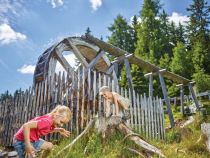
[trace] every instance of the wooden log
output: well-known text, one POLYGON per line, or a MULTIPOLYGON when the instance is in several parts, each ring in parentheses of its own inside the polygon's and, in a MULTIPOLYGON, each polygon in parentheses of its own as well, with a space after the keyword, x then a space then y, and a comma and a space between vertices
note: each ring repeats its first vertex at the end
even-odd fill
POLYGON ((132 136, 133 133, 134 134, 132 130, 128 128, 125 124, 121 123, 120 123, 118 127, 117 125, 117 129, 125 135, 129 135, 127 134, 131 135, 129 138, 131 140, 135 142, 136 144, 150 152, 155 153, 163 157, 165 157, 161 150, 154 146, 150 144, 144 140, 135 135, 132 136))
POLYGON ((161 85, 162 91, 165 101, 167 108, 168 113, 171 127, 173 128, 175 126, 173 114, 171 109, 169 101, 168 96, 166 89, 165 82, 161 73, 159 73, 159 77, 161 85))
POLYGON ((201 109, 200 108, 200 105, 199 104, 196 96, 194 91, 192 87, 192 83, 191 81, 188 85, 189 90, 191 94, 193 100, 196 106, 197 110, 201 109))
POLYGON ((70 38, 67 39, 74 52, 75 55, 79 60, 82 64, 84 66, 87 68, 88 67, 88 63, 87 62, 82 55, 76 46, 75 46, 70 38))

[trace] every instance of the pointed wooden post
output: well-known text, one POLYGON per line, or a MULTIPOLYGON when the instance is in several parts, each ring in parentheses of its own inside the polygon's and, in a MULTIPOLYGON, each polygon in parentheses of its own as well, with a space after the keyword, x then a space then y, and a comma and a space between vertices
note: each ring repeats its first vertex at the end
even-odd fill
POLYGON ((133 96, 134 98, 133 92, 133 88, 134 90, 133 85, 132 78, 130 69, 130 65, 128 61, 128 59, 124 59, 125 66, 126 70, 126 76, 128 83, 129 88, 131 93, 130 92, 131 96, 131 101, 133 106, 134 104, 134 99, 133 96))
POLYGON ((191 82, 189 83, 188 84, 189 90, 191 94, 193 100, 196 106, 197 110, 199 110, 200 106, 198 102, 197 98, 194 91, 192 87, 192 84, 195 82, 191 82))
POLYGON ((152 72, 144 75, 146 78, 148 75, 149 81, 149 97, 153 98, 153 77, 152 72))
POLYGON ((182 116, 186 115, 184 113, 184 93, 183 84, 180 84, 176 86, 180 88, 180 103, 181 107, 180 111, 182 114, 182 116))
POLYGON ((169 117, 171 127, 172 129, 175 125, 172 111, 170 107, 170 105, 168 95, 166 89, 165 82, 161 73, 165 71, 165 69, 161 70, 159 70, 159 77, 161 85, 162 91, 164 98, 166 104, 169 117))

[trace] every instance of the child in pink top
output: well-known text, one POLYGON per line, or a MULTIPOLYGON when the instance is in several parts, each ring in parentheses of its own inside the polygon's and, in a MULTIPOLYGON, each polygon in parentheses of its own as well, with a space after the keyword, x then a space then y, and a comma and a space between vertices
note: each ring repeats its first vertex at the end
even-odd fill
POLYGON ((53 144, 42 139, 39 138, 46 135, 49 133, 58 132, 62 135, 66 137, 70 136, 70 132, 61 127, 65 124, 69 122, 71 118, 71 112, 69 108, 65 106, 61 105, 59 105, 51 112, 45 115, 37 117, 31 120, 24 124, 23 125, 14 136, 14 146, 18 154, 19 158, 23 158, 26 157, 27 158, 34 157, 34 152, 41 149, 42 150, 50 150, 53 148, 53 144), (25 152, 25 156, 24 155, 25 152))

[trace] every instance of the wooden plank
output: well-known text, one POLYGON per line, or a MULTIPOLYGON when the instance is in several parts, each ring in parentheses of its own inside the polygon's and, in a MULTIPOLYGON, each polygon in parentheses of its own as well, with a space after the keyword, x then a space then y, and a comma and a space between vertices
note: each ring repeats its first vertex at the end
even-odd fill
POLYGON ((154 113, 154 108, 153 99, 154 98, 150 97, 149 96, 150 100, 151 114, 151 129, 152 137, 154 140, 155 135, 154 122, 155 124, 154 120, 154 116, 155 118, 154 113))
POLYGON ((192 87, 192 82, 190 82, 189 84, 188 82, 188 87, 193 100, 195 104, 197 109, 199 110, 200 109, 200 105, 199 104, 196 96, 194 91, 192 87))
POLYGON ((153 76, 151 75, 149 75, 149 97, 153 97, 153 76))
MULTIPOLYGON (((101 117, 102 115, 101 111, 102 113, 102 106, 101 101, 102 103, 102 98, 100 94, 99 96, 99 101, 98 108, 99 106, 98 111, 99 109, 98 114, 98 116, 101 117)), ((98 73, 98 90, 96 91, 99 91, 99 88, 102 87, 102 82, 101 73, 98 73)))
POLYGON ((130 93, 131 97, 131 101, 133 105, 134 104, 133 95, 133 85, 131 73, 130 65, 127 59, 124 60, 126 71, 126 76, 128 83, 129 88, 131 91, 131 95, 130 93))
POLYGON ((141 119, 140 116, 141 118, 140 104, 140 97, 138 93, 137 94, 137 108, 138 122, 138 131, 140 134, 141 130, 141 119))
POLYGON ((73 43, 71 39, 69 38, 67 39, 69 43, 72 48, 74 53, 77 58, 78 59, 80 59, 78 60, 82 63, 83 67, 84 65, 86 69, 88 67, 88 63, 87 62, 78 49, 73 43))
POLYGON ((39 110, 39 114, 40 116, 44 114, 42 112, 43 110, 43 105, 44 107, 43 102, 45 93, 44 92, 45 85, 45 81, 44 79, 41 83, 41 90, 40 99, 39 110))
POLYGON ((76 106, 74 106, 78 104, 75 104, 74 100, 74 96, 78 95, 76 93, 75 95, 76 87, 74 87, 75 83, 75 72, 71 72, 72 79, 71 90, 71 97, 70 95, 71 99, 71 107, 72 113, 71 128, 71 133, 73 130, 73 126, 74 128, 76 117, 75 119, 76 113, 76 106))
POLYGON ((160 110, 159 99, 160 98, 156 97, 156 101, 157 113, 157 127, 158 139, 161 139, 161 129, 162 127, 160 125, 160 110))
POLYGON ((88 82, 87 87, 87 93, 88 91, 87 100, 87 117, 86 126, 87 126, 91 118, 93 118, 92 113, 90 107, 91 93, 92 95, 91 90, 92 89, 91 86, 92 88, 91 84, 92 86, 91 81, 91 70, 89 67, 88 72, 88 79, 87 84, 88 82))
MULTIPOLYGON (((130 107, 131 120, 130 121, 131 128, 134 128, 134 122, 133 115, 133 111, 134 101, 133 101, 130 107)), ((133 100, 132 96, 133 97, 131 94, 131 89, 129 89, 129 99, 132 100, 133 100)))
POLYGON ((168 95, 166 89, 165 82, 161 73, 159 73, 159 77, 161 85, 162 91, 165 101, 167 108, 168 113, 171 127, 173 128, 175 126, 173 114, 169 103, 168 95))
POLYGON ((133 90, 134 97, 133 95, 134 99, 133 97, 134 103, 133 108, 134 106, 133 110, 134 108, 134 123, 136 131, 137 129, 137 104, 136 106, 137 103, 135 91, 133 90))
POLYGON ((178 86, 180 87, 180 100, 181 110, 180 108, 182 116, 186 115, 184 113, 184 92, 183 85, 178 86))
MULTIPOLYGON (((76 115, 76 122, 77 136, 80 132, 79 127, 79 117, 80 117, 79 113, 80 99, 80 88, 79 90, 80 86, 80 77, 78 77, 77 82, 77 100, 76 115)), ((78 76, 80 76, 80 67, 78 70, 78 76)))
POLYGON ((62 54, 62 52, 61 52, 57 49, 55 49, 55 52, 56 58, 67 72, 68 70, 72 72, 73 70, 74 72, 74 69, 65 58, 62 54))
POLYGON ((151 120, 152 122, 151 117, 151 101, 149 97, 148 96, 147 101, 148 115, 147 114, 148 118, 148 129, 149 135, 148 133, 150 139, 152 136, 152 125, 151 120))
POLYGON ((147 138, 149 137, 148 133, 149 135, 148 128, 148 123, 149 125, 148 120, 148 107, 146 95, 144 92, 144 104, 143 102, 145 109, 145 133, 147 138))
POLYGON ((57 89, 57 102, 55 103, 60 104, 61 104, 61 90, 62 92, 61 87, 62 89, 61 80, 61 71, 59 71, 58 79, 57 86, 58 84, 57 89))
POLYGON ((86 71, 84 66, 83 65, 82 78, 82 99, 81 114, 81 128, 83 131, 84 127, 84 113, 85 99, 85 71, 86 71))
POLYGON ((153 109, 154 113, 153 111, 154 115, 154 138, 157 139, 158 139, 158 133, 157 128, 159 128, 159 126, 157 126, 157 103, 155 97, 153 99, 153 109))
POLYGON ((92 59, 90 63, 89 63, 87 68, 91 69, 96 65, 100 58, 102 58, 102 57, 105 53, 105 51, 101 50, 99 52, 94 59, 92 59))
POLYGON ((94 76, 93 81, 94 79, 93 84, 93 94, 94 92, 93 97, 93 114, 95 117, 96 113, 96 90, 97 82, 96 75, 96 71, 94 71, 94 76))
POLYGON ((161 118, 161 125, 162 135, 162 139, 166 138, 165 137, 165 133, 164 122, 164 114, 162 101, 160 98, 160 108, 161 112, 160 110, 161 116, 160 114, 161 118))

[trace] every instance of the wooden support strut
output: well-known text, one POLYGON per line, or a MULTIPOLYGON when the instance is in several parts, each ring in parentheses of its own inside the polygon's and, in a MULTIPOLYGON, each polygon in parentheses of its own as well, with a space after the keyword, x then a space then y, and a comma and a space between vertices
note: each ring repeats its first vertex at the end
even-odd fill
POLYGON ((86 67, 90 69, 94 67, 99 60, 105 53, 105 51, 101 50, 100 50, 98 54, 96 56, 89 64, 89 65, 86 67))
POLYGON ((87 69, 88 63, 87 62, 80 52, 77 48, 73 43, 71 39, 69 38, 67 39, 74 52, 75 56, 79 59, 83 66, 85 66, 87 69))
POLYGON ((175 86, 180 87, 180 99, 181 109, 180 109, 183 117, 184 115, 184 93, 183 84, 180 84, 175 86))
POLYGON ((191 83, 188 83, 189 90, 192 96, 192 98, 196 106, 197 110, 201 109, 200 108, 200 105, 199 104, 196 96, 194 91, 192 87, 193 82, 189 82, 191 83))
POLYGON ((153 77, 152 72, 144 75, 145 77, 148 76, 149 78, 149 97, 153 98, 153 77))
POLYGON ((164 69, 162 70, 160 70, 159 73, 159 77, 161 85, 162 91, 165 101, 167 108, 168 113, 171 127, 172 129, 175 125, 173 115, 172 110, 171 110, 169 101, 166 89, 165 82, 161 73, 166 70, 164 69))
POLYGON ((134 97, 133 92, 133 88, 134 90, 133 85, 132 78, 130 69, 130 65, 128 61, 128 59, 124 59, 125 66, 126 70, 126 76, 128 83, 129 89, 130 87, 131 94, 131 98, 132 106, 134 104, 134 100, 133 95, 134 97))

